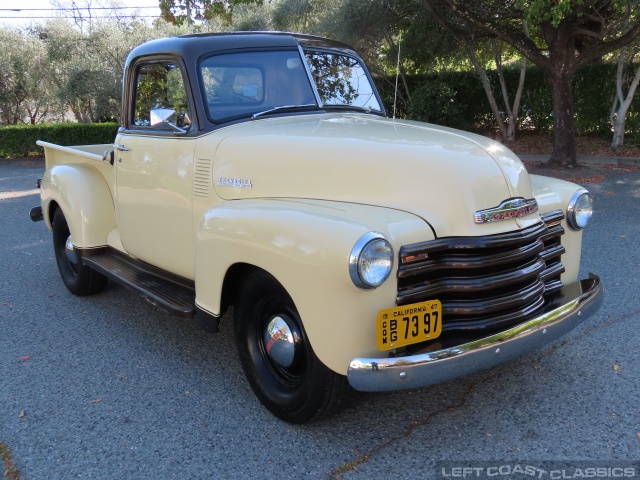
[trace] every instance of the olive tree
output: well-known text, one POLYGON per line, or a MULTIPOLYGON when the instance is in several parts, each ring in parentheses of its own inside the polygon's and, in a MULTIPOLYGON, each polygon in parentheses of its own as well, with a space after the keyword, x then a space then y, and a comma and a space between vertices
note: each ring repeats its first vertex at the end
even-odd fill
POLYGON ((46 61, 46 52, 43 44, 39 39, 25 34, 19 30, 3 28, 0 32, 0 44, 4 46, 0 51, 0 112, 1 122, 7 124, 30 123, 34 124, 41 121, 49 114, 52 103, 51 89, 45 74, 47 68, 46 61))
POLYGON ((25 82, 28 75, 26 61, 22 54, 22 45, 23 41, 22 37, 18 31, 4 30, 0 30, 0 41, 5 48, 0 49, 0 82, 0 107, 2 119, 4 123, 14 125, 20 121, 23 104, 28 97, 25 82))

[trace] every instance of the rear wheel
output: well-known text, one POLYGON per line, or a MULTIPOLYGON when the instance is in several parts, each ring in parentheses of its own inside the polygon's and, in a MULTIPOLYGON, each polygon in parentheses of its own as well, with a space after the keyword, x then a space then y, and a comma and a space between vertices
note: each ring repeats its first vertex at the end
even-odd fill
POLYGON ((340 404, 349 388, 346 378, 331 371, 315 355, 307 338, 295 305, 283 287, 270 275, 265 272, 256 272, 247 278, 238 296, 235 306, 235 332, 240 360, 249 383, 260 401, 277 417, 291 423, 300 423, 315 420, 334 412, 340 404))
POLYGON ((73 245, 67 222, 62 210, 58 208, 54 213, 52 225, 53 229, 53 241, 56 260, 61 277, 65 285, 73 294, 81 296, 94 294, 98 293, 104 289, 108 281, 107 277, 82 264, 73 245))

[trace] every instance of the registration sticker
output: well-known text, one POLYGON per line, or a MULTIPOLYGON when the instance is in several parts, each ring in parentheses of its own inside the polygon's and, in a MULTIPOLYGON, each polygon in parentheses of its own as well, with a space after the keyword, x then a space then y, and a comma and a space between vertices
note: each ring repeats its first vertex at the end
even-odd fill
POLYGON ((378 313, 376 321, 376 340, 378 349, 387 350, 434 339, 440 336, 442 329, 442 305, 438 299, 418 303, 384 309, 378 313))

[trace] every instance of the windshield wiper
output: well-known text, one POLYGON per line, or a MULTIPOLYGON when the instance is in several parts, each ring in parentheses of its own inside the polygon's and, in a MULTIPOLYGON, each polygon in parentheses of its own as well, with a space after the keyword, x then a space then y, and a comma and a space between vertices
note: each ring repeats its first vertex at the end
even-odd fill
POLYGON ((378 110, 375 110, 369 107, 364 107, 352 105, 342 104, 325 104, 322 106, 326 109, 330 109, 332 108, 348 110, 354 110, 366 113, 382 113, 378 110))
POLYGON ((306 104, 304 105, 294 105, 280 106, 276 107, 260 112, 253 114, 251 118, 256 119, 264 115, 269 115, 275 113, 283 112, 300 110, 301 109, 305 110, 314 109, 318 109, 318 106, 315 104, 306 104))

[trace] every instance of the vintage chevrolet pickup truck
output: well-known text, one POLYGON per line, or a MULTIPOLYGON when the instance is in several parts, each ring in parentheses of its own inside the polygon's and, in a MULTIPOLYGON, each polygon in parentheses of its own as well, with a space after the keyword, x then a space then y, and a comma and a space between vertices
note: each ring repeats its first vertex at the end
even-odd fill
POLYGON ((519 159, 506 147, 484 137, 434 125, 389 118, 362 59, 347 45, 308 35, 263 32, 182 36, 151 41, 132 50, 125 65, 122 124, 114 144, 67 147, 38 142, 46 151, 46 171, 41 182, 41 205, 31 210, 32 220, 43 220, 53 234, 53 245, 61 279, 74 295, 98 294, 110 279, 135 290, 152 303, 179 316, 193 317, 215 331, 222 315, 233 305, 233 326, 242 368, 257 397, 275 416, 292 423, 310 421, 334 411, 349 390, 379 391, 415 388, 463 376, 521 356, 562 335, 595 312, 603 298, 599 277, 579 278, 582 230, 592 215, 592 196, 577 184, 529 174, 519 159))

